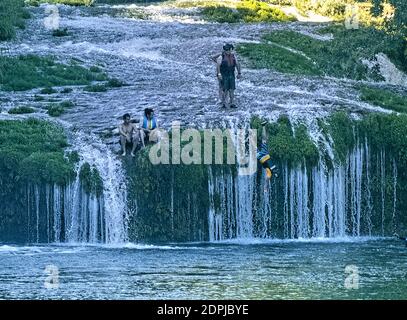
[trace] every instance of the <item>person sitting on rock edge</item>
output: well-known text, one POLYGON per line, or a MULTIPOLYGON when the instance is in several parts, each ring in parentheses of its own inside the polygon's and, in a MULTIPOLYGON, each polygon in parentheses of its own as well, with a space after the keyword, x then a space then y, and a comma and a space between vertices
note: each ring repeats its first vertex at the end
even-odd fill
POLYGON ((144 115, 140 120, 140 137, 143 147, 145 147, 145 140, 149 141, 147 142, 155 143, 159 141, 159 135, 158 122, 154 114, 154 110, 151 108, 146 108, 144 111, 144 115))
POLYGON ((131 122, 131 119, 130 114, 127 113, 123 115, 123 123, 119 126, 120 140, 121 147, 122 151, 122 156, 126 156, 126 150, 128 146, 131 146, 131 156, 134 157, 135 155, 134 153, 137 146, 137 143, 135 137, 136 132, 137 134, 137 129, 135 125, 131 122))

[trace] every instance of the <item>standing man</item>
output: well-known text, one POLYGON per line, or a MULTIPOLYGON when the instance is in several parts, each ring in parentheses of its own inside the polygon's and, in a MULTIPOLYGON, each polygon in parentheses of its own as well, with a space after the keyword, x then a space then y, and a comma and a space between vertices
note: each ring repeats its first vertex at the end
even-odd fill
MULTIPOLYGON (((218 80, 219 92, 219 101, 222 101, 223 97, 223 92, 222 83, 218 76, 218 67, 216 67, 216 76, 218 80)), ((211 59, 217 66, 218 62, 218 59, 220 59, 224 53, 224 51, 221 52, 223 53, 219 53, 212 57, 211 58, 211 59)), ((218 63, 221 63, 221 59, 220 62, 218 63)))
POLYGON ((237 79, 240 79, 241 75, 241 68, 239 64, 233 51, 235 47, 231 44, 226 44, 223 48, 224 51, 217 61, 217 76, 220 82, 222 90, 222 96, 221 98, 222 108, 226 108, 226 100, 229 95, 229 104, 231 108, 236 108, 234 101, 234 92, 236 87, 235 82, 235 74, 237 69, 237 79))

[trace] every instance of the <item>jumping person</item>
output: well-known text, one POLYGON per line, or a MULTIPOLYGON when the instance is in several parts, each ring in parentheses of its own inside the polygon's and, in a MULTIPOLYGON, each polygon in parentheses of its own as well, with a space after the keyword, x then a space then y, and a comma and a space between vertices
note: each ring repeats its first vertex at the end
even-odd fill
POLYGON ((223 54, 217 58, 217 76, 221 86, 222 90, 221 98, 222 108, 226 108, 226 100, 229 95, 229 103, 231 108, 236 108, 234 101, 234 92, 236 87, 235 82, 235 74, 237 68, 237 79, 240 79, 241 75, 241 67, 237 60, 235 54, 233 53, 234 47, 232 44, 226 44, 223 48, 223 54))
POLYGON ((265 126, 267 122, 263 121, 265 122, 262 122, 262 140, 257 152, 257 158, 260 163, 265 170, 266 172, 266 179, 271 179, 273 175, 273 173, 276 178, 278 176, 276 170, 276 166, 272 164, 270 155, 268 150, 267 141, 267 134, 265 126))
POLYGON ((137 146, 137 143, 135 135, 137 134, 137 129, 135 125, 131 122, 131 119, 130 114, 126 113, 123 117, 123 122, 119 127, 120 138, 120 142, 122 150, 122 156, 126 156, 126 150, 127 146, 131 145, 132 149, 131 152, 131 156, 134 157, 135 156, 134 152, 137 146))

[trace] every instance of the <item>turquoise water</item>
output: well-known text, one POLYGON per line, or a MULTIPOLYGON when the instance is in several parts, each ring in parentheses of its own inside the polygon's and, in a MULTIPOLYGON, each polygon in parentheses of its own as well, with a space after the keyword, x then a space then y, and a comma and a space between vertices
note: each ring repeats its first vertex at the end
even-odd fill
POLYGON ((407 249, 403 242, 390 239, 344 239, 324 241, 258 241, 254 240, 217 243, 168 244, 160 246, 133 244, 117 246, 49 245, 21 246, 0 245, 0 299, 7 299, 403 299, 407 298, 407 249), (358 273, 358 281, 354 276, 351 284, 354 288, 346 289, 345 283, 349 273, 344 272, 347 266, 358 273), (50 271, 58 275, 53 283, 49 279, 50 271), (55 284, 48 289, 49 283, 55 284))

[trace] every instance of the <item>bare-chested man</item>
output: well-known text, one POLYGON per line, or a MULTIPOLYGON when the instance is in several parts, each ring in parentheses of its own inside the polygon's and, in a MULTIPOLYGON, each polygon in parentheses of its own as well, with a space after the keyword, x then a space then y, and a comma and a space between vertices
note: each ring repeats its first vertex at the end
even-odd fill
POLYGON ((129 144, 133 145, 132 146, 131 156, 135 156, 134 152, 137 146, 137 135, 138 131, 135 124, 131 123, 130 118, 132 118, 130 116, 127 112, 123 117, 123 123, 119 126, 120 140, 122 151, 122 156, 126 156, 126 146, 129 144))

